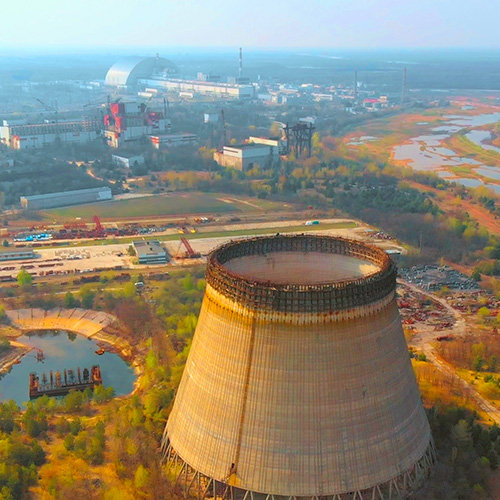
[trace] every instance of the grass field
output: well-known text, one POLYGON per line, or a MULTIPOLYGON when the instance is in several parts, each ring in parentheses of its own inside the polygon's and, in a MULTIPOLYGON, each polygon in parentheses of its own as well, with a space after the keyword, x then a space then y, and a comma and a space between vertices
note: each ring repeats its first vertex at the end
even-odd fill
POLYGON ((195 192, 188 193, 174 193, 163 195, 151 196, 101 203, 83 205, 46 210, 44 214, 47 218, 54 219, 59 217, 63 219, 74 219, 78 217, 84 220, 92 219, 93 215, 98 215, 102 220, 127 218, 164 216, 186 214, 210 214, 234 212, 255 212, 269 210, 284 210, 283 203, 271 202, 270 201, 216 194, 210 194, 195 192))

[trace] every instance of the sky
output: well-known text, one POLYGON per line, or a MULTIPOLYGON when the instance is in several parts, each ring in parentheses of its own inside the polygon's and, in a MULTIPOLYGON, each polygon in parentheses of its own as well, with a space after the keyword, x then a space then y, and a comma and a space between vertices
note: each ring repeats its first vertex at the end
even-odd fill
POLYGON ((75 48, 99 49, 137 47, 239 47, 268 49, 310 47, 336 49, 423 48, 500 48, 498 25, 500 10, 500 0, 366 0, 24 0, 14 1, 3 1, 0 10, 0 51, 52 49, 63 50, 75 48))

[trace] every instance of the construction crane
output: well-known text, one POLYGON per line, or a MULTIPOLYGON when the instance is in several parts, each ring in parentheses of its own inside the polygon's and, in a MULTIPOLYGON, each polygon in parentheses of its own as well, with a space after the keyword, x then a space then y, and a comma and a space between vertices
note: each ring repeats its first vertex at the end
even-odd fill
POLYGON ((54 114, 55 125, 55 129, 56 133, 55 132, 56 141, 54 141, 58 144, 60 143, 59 126, 58 107, 57 100, 55 100, 53 108, 45 103, 45 102, 38 98, 34 99, 39 102, 44 108, 46 110, 54 114))
POLYGON ((181 237, 180 242, 181 240, 177 254, 178 257, 185 258, 198 258, 200 257, 200 253, 194 251, 194 250, 187 239, 185 237, 181 237), (185 247, 186 251, 184 255, 180 255, 180 246, 182 245, 185 247))
POLYGON ((148 109, 150 103, 154 95, 155 94, 151 94, 148 98, 145 103, 140 104, 141 110, 144 113, 146 113, 148 109))
POLYGON ((94 237, 104 237, 106 236, 106 232, 102 224, 98 215, 94 215, 93 217, 94 223, 95 221, 94 237))
MULTIPOLYGON (((95 100, 83 105, 84 108, 94 105, 99 104, 103 105, 103 97, 101 97, 95 100)), ((109 105, 111 97, 109 94, 108 94, 106 98, 107 100, 108 105, 109 105)))

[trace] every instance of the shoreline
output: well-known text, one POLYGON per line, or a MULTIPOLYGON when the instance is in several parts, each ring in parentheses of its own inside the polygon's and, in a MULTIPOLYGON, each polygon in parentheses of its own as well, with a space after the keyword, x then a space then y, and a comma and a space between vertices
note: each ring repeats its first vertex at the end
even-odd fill
POLYGON ((16 339, 28 332, 33 331, 56 330, 69 331, 85 337, 94 341, 98 347, 116 354, 130 365, 136 376, 131 393, 117 397, 120 398, 127 397, 134 394, 138 391, 143 370, 140 363, 134 355, 135 348, 114 332, 120 330, 114 327, 112 333, 106 328, 118 323, 117 319, 109 314, 90 310, 57 308, 56 310, 47 311, 35 309, 10 310, 6 312, 10 320, 9 331, 6 337, 11 345, 11 349, 0 357, 0 374, 6 373, 27 354, 32 351, 35 347, 20 343, 16 339))

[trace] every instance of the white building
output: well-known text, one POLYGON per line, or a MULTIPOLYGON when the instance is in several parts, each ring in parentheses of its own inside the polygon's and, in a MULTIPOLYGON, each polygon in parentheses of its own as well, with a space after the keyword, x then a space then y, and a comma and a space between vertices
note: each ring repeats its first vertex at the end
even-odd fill
POLYGON ((216 151, 214 154, 214 160, 220 165, 226 167, 234 168, 238 170, 245 171, 258 166, 262 168, 268 168, 277 164, 280 158, 278 147, 272 145, 258 144, 244 144, 236 146, 224 146, 222 151, 216 151))
POLYGON ((120 167, 129 168, 136 166, 143 165, 145 162, 143 155, 129 156, 112 155, 112 163, 120 167))
POLYGON ((250 99, 254 97, 254 87, 251 85, 246 85, 210 82, 194 80, 170 79, 139 79, 138 84, 144 86, 158 88, 177 93, 189 93, 195 95, 210 96, 231 99, 250 99))
POLYGON ((98 139, 101 134, 102 126, 100 122, 96 120, 90 119, 88 120, 71 121, 55 123, 46 123, 15 125, 4 121, 3 126, 0 126, 0 142, 10 148, 19 150, 23 149, 38 148, 49 145, 59 143, 87 143, 98 139))
POLYGON ((179 134, 174 134, 154 135, 150 136, 150 140, 154 148, 158 149, 169 148, 180 146, 195 144, 197 141, 197 135, 189 133, 177 133, 179 134))
POLYGON ((282 140, 277 137, 262 137, 250 136, 248 139, 248 143, 270 146, 276 148, 279 154, 286 154, 286 141, 282 140))

